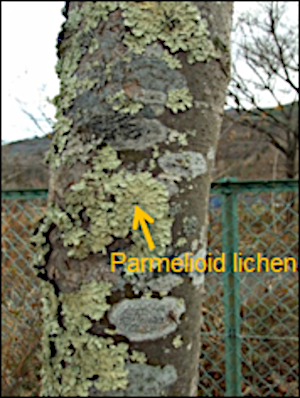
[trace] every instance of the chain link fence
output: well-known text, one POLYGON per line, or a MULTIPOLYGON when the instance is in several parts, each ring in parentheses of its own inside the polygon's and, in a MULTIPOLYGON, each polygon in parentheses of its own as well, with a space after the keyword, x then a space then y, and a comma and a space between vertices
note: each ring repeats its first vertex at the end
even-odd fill
MULTIPOLYGON (((209 246, 208 257, 225 259, 226 268, 222 270, 222 260, 215 264, 219 272, 206 272, 205 295, 203 300, 202 351, 199 363, 200 380, 198 396, 299 396, 298 328, 298 181, 239 182, 232 180, 212 183, 210 204, 208 240, 209 246)), ((2 389, 14 396, 38 396, 38 370, 40 365, 38 359, 40 327, 38 284, 30 263, 33 252, 29 244, 29 239, 38 221, 43 215, 46 209, 47 190, 2 191, 2 389)))

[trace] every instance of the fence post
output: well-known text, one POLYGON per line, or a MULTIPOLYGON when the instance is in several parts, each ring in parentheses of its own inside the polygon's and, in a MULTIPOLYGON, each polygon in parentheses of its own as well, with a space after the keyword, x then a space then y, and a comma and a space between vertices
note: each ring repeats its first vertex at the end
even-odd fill
POLYGON ((240 329, 240 302, 239 279, 239 274, 234 271, 234 253, 238 253, 238 200, 236 191, 230 185, 230 181, 236 181, 235 177, 228 180, 228 186, 224 186, 222 205, 222 249, 225 254, 226 266, 224 276, 224 306, 225 328, 225 373, 226 387, 225 396, 237 397, 241 396, 241 352, 240 329))

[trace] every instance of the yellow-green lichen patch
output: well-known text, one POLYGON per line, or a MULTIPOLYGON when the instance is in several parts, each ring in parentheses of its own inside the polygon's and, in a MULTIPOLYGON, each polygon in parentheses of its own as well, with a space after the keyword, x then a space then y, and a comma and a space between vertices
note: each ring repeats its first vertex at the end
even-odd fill
POLYGON ((179 335, 177 336, 173 339, 172 344, 175 348, 178 348, 182 346, 183 344, 182 336, 179 335))
POLYGON ((160 153, 159 154, 159 149, 158 145, 154 145, 153 147, 152 156, 153 159, 157 159, 158 158, 160 153))
POLYGON ((130 356, 130 360, 132 363, 137 362, 135 363, 145 364, 147 362, 147 358, 145 354, 145 353, 139 351, 133 350, 132 354, 130 356))
POLYGON ((50 396, 55 396, 55 392, 59 396, 88 396, 88 390, 93 386, 104 392, 119 389, 125 389, 128 383, 127 376, 129 371, 125 369, 126 360, 129 356, 128 351, 128 345, 124 343, 114 344, 113 338, 104 338, 87 334, 79 335, 73 333, 64 332, 60 339, 55 342, 56 354, 54 358, 57 364, 63 361, 67 365, 55 371, 55 382, 51 386, 47 383, 48 390, 47 391, 50 396), (52 389, 52 394, 48 391, 52 389))
POLYGON ((121 113, 128 113, 133 115, 138 113, 143 107, 144 106, 141 102, 135 101, 127 96, 124 90, 122 90, 111 96, 107 97, 107 102, 112 105, 112 109, 121 113))
POLYGON ((78 333, 83 333, 92 327, 92 323, 88 318, 96 320, 101 319, 105 313, 110 307, 106 302, 106 297, 110 295, 112 285, 106 282, 90 282, 92 283, 82 285, 80 291, 72 293, 60 294, 60 298, 63 302, 62 314, 64 317, 64 321, 65 325, 69 331, 78 331, 73 329, 79 327, 78 333))
POLYGON ((169 134, 168 137, 167 143, 173 143, 178 142, 180 146, 187 146, 188 144, 187 139, 187 135, 185 132, 183 133, 173 129, 168 129, 169 134))
MULTIPOLYGON (((124 43, 136 54, 142 54, 145 49, 145 47, 156 41, 162 41, 172 55, 181 50, 187 53, 188 58, 188 62, 192 64, 196 61, 204 61, 210 58, 217 56, 217 52, 208 36, 207 23, 205 19, 202 19, 198 8, 193 2, 186 1, 178 2, 169 1, 157 2, 120 2, 125 26, 131 29, 126 33, 124 43)), ((180 66, 177 61, 177 66, 173 63, 172 67, 180 66)))
POLYGON ((48 281, 42 285, 43 301, 43 321, 42 356, 43 368, 41 372, 42 382, 41 396, 89 396, 89 388, 95 388, 102 392, 120 390, 124 390, 128 385, 128 377, 129 370, 125 367, 129 362, 144 364, 148 360, 143 352, 135 351, 130 352, 128 344, 122 343, 115 344, 113 339, 101 337, 89 334, 88 330, 92 325, 91 320, 100 320, 110 307, 106 299, 110 295, 112 284, 105 282, 93 282, 82 285, 80 291, 69 293, 60 293, 58 297, 54 294, 54 289, 48 281), (61 307, 60 313, 63 317, 63 328, 57 322, 59 303, 61 307), (55 349, 51 354, 50 343, 54 344, 55 349))
POLYGON ((178 69, 182 68, 182 65, 180 61, 174 56, 168 52, 169 51, 164 50, 161 56, 161 59, 165 61, 171 70, 172 69, 178 69))
MULTIPOLYGON (((110 13, 114 11, 118 6, 118 2, 87 2, 83 3, 82 7, 75 6, 68 14, 68 18, 64 25, 64 29, 67 33, 67 38, 62 41, 59 45, 59 54, 63 54, 58 61, 56 67, 56 71, 60 79, 60 93, 52 100, 57 109, 56 117, 57 121, 54 127, 55 134, 53 140, 51 149, 48 153, 46 161, 50 163, 52 169, 58 168, 62 162, 60 156, 64 149, 67 142, 71 138, 69 134, 71 128, 70 121, 66 120, 65 112, 73 105, 75 99, 81 94, 92 89, 101 79, 94 77, 91 78, 87 72, 91 70, 91 66, 89 62, 85 62, 82 68, 84 68, 86 77, 81 79, 76 75, 81 61, 85 54, 92 55, 99 47, 99 40, 91 34, 93 30, 97 28, 101 20, 106 21, 110 13)), ((93 63, 95 69, 95 59, 93 63)), ((71 124, 74 122, 70 118, 71 124)))
POLYGON ((151 171, 155 169, 156 168, 156 164, 155 160, 151 158, 149 162, 149 171, 151 171))
POLYGON ((189 136, 196 137, 197 135, 197 130, 186 130, 186 134, 191 135, 189 136))
POLYGON ((168 99, 166 105, 166 107, 171 109, 173 113, 177 114, 179 110, 180 111, 183 111, 182 112, 192 107, 192 104, 193 98, 189 92, 188 88, 186 86, 186 88, 170 90, 168 93, 168 99))
MULTIPOLYGON (((50 209, 51 219, 59 228, 64 246, 70 248, 68 255, 77 258, 85 258, 90 252, 106 254, 106 247, 117 238, 125 238, 131 230, 134 206, 138 205, 155 219, 155 223, 151 227, 152 236, 156 246, 155 251, 158 256, 165 254, 166 247, 171 243, 171 229, 173 220, 169 215, 169 195, 163 183, 159 182, 148 172, 131 173, 123 169, 117 170, 121 163, 117 156, 117 152, 109 145, 100 150, 98 155, 92 159, 92 169, 85 172, 78 183, 71 186, 71 190, 65 196, 66 206, 64 211, 55 206, 50 209), (78 214, 83 210, 89 219, 89 231, 84 228, 78 214)), ((147 257, 152 256, 139 230, 132 232, 133 245, 125 252, 128 257, 147 257)))
POLYGON ((49 282, 42 281, 40 289, 41 289, 42 301, 42 312, 43 322, 42 326, 41 349, 40 356, 42 367, 40 371, 41 381, 41 387, 40 396, 55 396, 57 393, 57 381, 56 376, 52 370, 53 364, 51 356, 51 352, 50 343, 54 337, 62 333, 62 331, 58 323, 57 318, 58 299, 55 294, 53 285, 49 282))
MULTIPOLYGON (((182 67, 176 52, 186 51, 189 62, 206 61, 218 55, 209 37, 206 21, 201 17, 198 7, 192 2, 133 2, 86 2, 70 11, 64 29, 67 33, 59 46, 59 52, 64 56, 58 60, 57 72, 61 80, 60 94, 55 99, 58 123, 55 127, 56 134, 48 160, 53 168, 58 168, 63 161, 60 157, 75 130, 69 135, 71 127, 64 119, 67 110, 73 106, 75 99, 92 90, 99 95, 99 107, 106 107, 101 103, 108 101, 114 110, 122 113, 134 115, 142 111, 147 118, 160 116, 166 107, 175 113, 189 109, 192 105, 192 98, 183 75, 173 70, 182 67), (99 60, 92 56, 99 49, 100 37, 96 30, 101 21, 115 26, 108 16, 119 8, 127 31, 122 43, 112 29, 104 29, 102 39, 108 44, 99 60), (130 84, 136 80, 137 93, 132 96, 130 84), (148 72, 148 67, 156 65, 155 79, 148 72), (116 83, 117 75, 125 84, 105 84, 109 81, 116 83), (167 82, 162 86, 157 74, 162 75, 162 82, 167 82), (116 51, 122 55, 117 57, 114 55, 116 51), (158 80, 156 86, 153 80, 158 80), (155 57, 158 61, 153 64, 155 57), (98 69, 98 76, 94 73, 98 69)), ((82 115, 82 119, 77 115, 73 122, 78 127, 78 118, 88 124, 88 114, 82 115)), ((82 107, 77 100, 76 116, 82 107)), ((63 158, 70 163, 71 155, 63 158)), ((186 145, 186 140, 182 136, 182 145, 186 145)))
POLYGON ((176 245, 176 247, 182 247, 187 243, 187 239, 185 237, 181 237, 177 240, 176 245))
MULTIPOLYGON (((107 81, 111 82, 114 68, 125 62, 132 66, 132 55, 136 56, 143 55, 150 58, 154 57, 165 64, 170 71, 182 68, 181 63, 177 57, 177 53, 183 51, 187 53, 187 58, 189 63, 206 61, 219 55, 210 39, 206 21, 201 17, 198 7, 191 2, 122 2, 85 2, 81 8, 77 7, 71 12, 64 28, 69 32, 68 38, 60 46, 65 53, 63 60, 58 60, 57 71, 61 79, 60 108, 65 109, 70 107, 76 95, 73 79, 83 56, 88 52, 91 56, 99 47, 99 38, 93 37, 91 33, 96 29, 101 21, 107 22, 111 13, 120 8, 126 32, 122 44, 128 49, 117 58, 105 59, 106 66, 104 71, 107 81)), ((143 102, 135 100, 121 90, 106 96, 112 101, 113 109, 125 113, 136 114, 144 107, 143 102)), ((191 97, 186 87, 174 88, 176 91, 170 90, 167 105, 174 113, 185 110, 191 107, 191 97), (181 102, 177 97, 182 94, 181 102)), ((152 109, 155 115, 163 113, 163 108, 158 105, 153 105, 152 109)), ((140 85, 143 83, 139 77, 140 85)))

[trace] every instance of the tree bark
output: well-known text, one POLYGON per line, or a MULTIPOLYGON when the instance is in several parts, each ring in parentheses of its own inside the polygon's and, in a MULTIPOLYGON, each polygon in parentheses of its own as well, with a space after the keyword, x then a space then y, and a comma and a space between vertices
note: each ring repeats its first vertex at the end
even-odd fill
POLYGON ((67 19, 59 36, 57 72, 61 80, 60 94, 55 99, 57 110, 54 138, 47 159, 51 167, 51 172, 47 214, 33 240, 38 248, 35 265, 43 282, 42 396, 197 396, 199 370, 201 305, 204 279, 203 264, 198 262, 198 271, 191 268, 194 259, 206 257, 206 232, 210 179, 222 118, 225 95, 230 73, 230 34, 233 2, 67 2, 66 13, 67 19), (132 228, 137 205, 153 219, 140 228, 132 228))

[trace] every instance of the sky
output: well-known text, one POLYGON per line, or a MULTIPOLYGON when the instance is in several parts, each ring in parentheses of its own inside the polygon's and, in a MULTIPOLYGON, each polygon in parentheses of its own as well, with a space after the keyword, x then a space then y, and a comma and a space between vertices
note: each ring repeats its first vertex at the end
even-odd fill
MULTIPOLYGON (((2 120, 2 143, 6 143, 41 136, 51 131, 51 127, 41 116, 43 111, 49 118, 54 119, 55 109, 53 105, 47 103, 47 98, 51 99, 59 93, 59 82, 55 71, 56 59, 56 42, 61 25, 65 19, 60 13, 65 3, 61 1, 33 1, 1 1, 2 13, 2 120), (39 123, 40 129, 33 123, 28 114, 34 115, 39 123)), ((235 2, 234 19, 242 12, 254 7, 257 2, 241 2, 235 2)), ((298 21, 298 2, 289 2, 288 17, 293 21, 298 21)), ((262 98, 262 106, 273 106, 268 98, 262 98)), ((287 104, 292 99, 287 97, 282 100, 287 104)))

